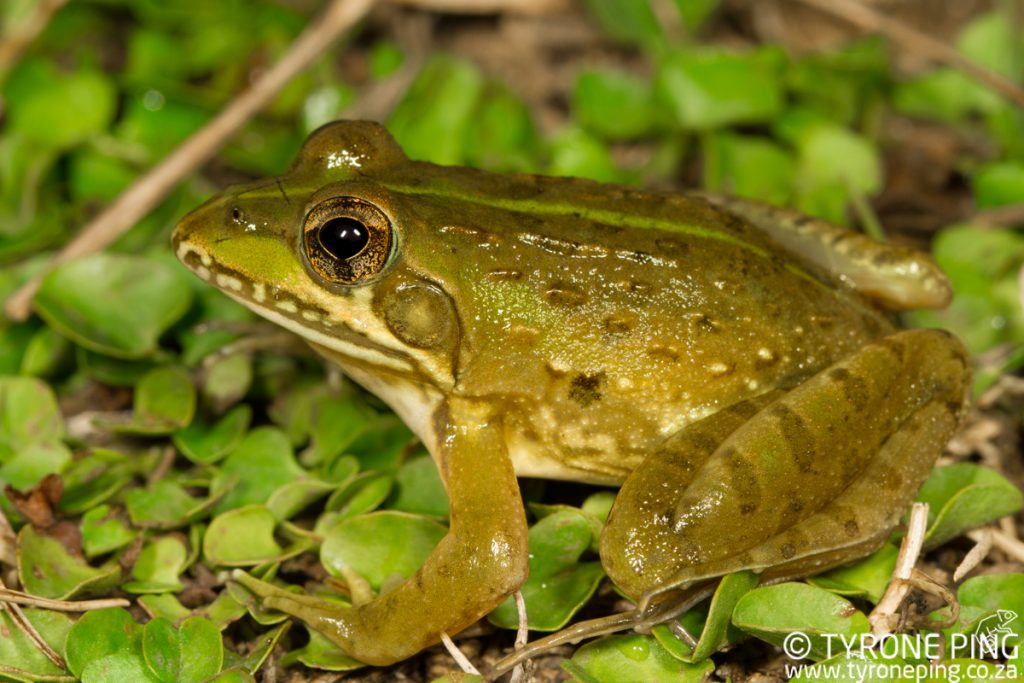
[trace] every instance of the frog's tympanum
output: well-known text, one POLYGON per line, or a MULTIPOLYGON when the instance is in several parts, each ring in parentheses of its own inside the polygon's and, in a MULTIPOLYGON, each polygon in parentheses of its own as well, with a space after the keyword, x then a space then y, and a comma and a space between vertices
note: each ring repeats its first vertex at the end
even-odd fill
POLYGON ((753 569, 766 581, 802 576, 863 556, 886 540, 956 426, 965 402, 970 373, 962 345, 946 331, 896 328, 893 311, 945 305, 951 293, 946 278, 926 256, 791 213, 740 200, 648 192, 578 179, 496 174, 409 160, 382 126, 366 122, 336 122, 313 133, 286 175, 230 189, 183 218, 173 237, 178 256, 196 275, 298 336, 393 408, 431 452, 450 498, 450 530, 417 574, 368 603, 347 607, 261 585, 263 604, 298 617, 360 661, 379 665, 401 660, 487 614, 526 579, 527 525, 516 475, 622 486, 599 544, 603 566, 619 588, 643 605, 739 569, 753 569))

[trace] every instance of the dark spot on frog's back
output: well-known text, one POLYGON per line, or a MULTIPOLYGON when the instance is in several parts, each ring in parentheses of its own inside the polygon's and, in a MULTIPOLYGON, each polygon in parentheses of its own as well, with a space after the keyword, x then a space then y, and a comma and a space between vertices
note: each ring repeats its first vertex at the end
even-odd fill
POLYGON ((629 333, 633 329, 635 322, 632 316, 617 313, 604 318, 603 325, 605 332, 611 335, 621 335, 629 333))
POLYGON ((771 413, 778 421, 780 429, 794 461, 799 471, 806 473, 813 471, 816 458, 813 436, 802 417, 788 406, 780 404, 771 409, 771 413))
POLYGON ((727 447, 720 452, 719 456, 727 467, 730 477, 730 484, 738 498, 744 501, 743 506, 752 505, 755 509, 760 505, 761 497, 761 490, 759 478, 756 466, 745 456, 731 447, 727 447))
POLYGON ((605 379, 605 372, 600 372, 590 375, 581 373, 576 375, 571 381, 569 391, 569 398, 584 408, 601 399, 600 387, 605 379))
POLYGON ((858 412, 862 411, 867 407, 869 400, 869 392, 865 381, 845 368, 840 367, 832 370, 828 373, 829 378, 841 384, 841 387, 845 398, 854 408, 858 412))
POLYGON ((564 307, 576 307, 582 305, 587 301, 587 297, 585 293, 574 285, 562 282, 556 282, 550 284, 544 293, 545 300, 552 305, 564 307))
POLYGON ((844 522, 844 531, 848 537, 854 538, 858 535, 860 530, 858 522, 855 519, 851 518, 844 522))

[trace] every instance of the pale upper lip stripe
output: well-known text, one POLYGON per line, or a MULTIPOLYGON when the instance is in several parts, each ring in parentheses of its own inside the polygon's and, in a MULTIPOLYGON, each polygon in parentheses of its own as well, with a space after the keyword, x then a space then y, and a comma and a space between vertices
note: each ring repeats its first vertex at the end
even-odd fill
MULTIPOLYGON (((308 306, 281 290, 274 291, 274 308, 268 307, 267 300, 266 283, 251 283, 234 271, 214 262, 210 255, 187 240, 180 240, 176 248, 179 260, 205 281, 209 282, 250 307, 258 308, 261 314, 271 313, 276 318, 284 318, 293 322, 301 331, 308 331, 315 326, 314 334, 342 344, 367 350, 390 360, 388 366, 418 373, 417 363, 405 353, 372 341, 364 334, 354 329, 344 320, 331 319, 328 313, 321 308, 308 306), (405 367, 399 368, 397 362, 405 367)), ((336 348, 322 339, 313 339, 317 343, 330 348, 336 348)))

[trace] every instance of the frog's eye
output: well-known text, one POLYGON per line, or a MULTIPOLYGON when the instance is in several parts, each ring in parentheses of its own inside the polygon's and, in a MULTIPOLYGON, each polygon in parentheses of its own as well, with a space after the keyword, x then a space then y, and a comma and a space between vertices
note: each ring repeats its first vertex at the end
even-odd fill
POLYGON ((385 265, 391 249, 392 235, 392 225, 386 215, 373 204, 355 197, 333 197, 314 206, 306 216, 303 227, 303 247, 308 264, 317 275, 332 284, 357 284, 380 272, 385 265))

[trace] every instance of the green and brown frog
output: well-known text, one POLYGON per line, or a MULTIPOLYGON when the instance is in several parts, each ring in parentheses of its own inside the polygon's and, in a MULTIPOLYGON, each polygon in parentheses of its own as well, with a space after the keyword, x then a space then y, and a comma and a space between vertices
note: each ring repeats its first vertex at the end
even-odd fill
POLYGON ((599 544, 609 578, 643 608, 738 569, 753 569, 766 581, 803 576, 861 557, 881 545, 906 509, 964 411, 970 374, 964 348, 946 331, 897 329, 891 313, 915 307, 942 307, 951 296, 946 278, 926 256, 792 213, 740 200, 657 193, 569 178, 498 174, 409 160, 381 125, 345 120, 314 131, 286 175, 229 189, 182 219, 173 236, 177 255, 196 275, 302 339, 391 406, 429 448, 450 499, 450 531, 416 575, 364 605, 345 607, 248 581, 267 606, 298 617, 363 663, 386 664, 405 658, 480 619, 520 586, 527 574, 527 524, 516 475, 622 486, 599 544))

